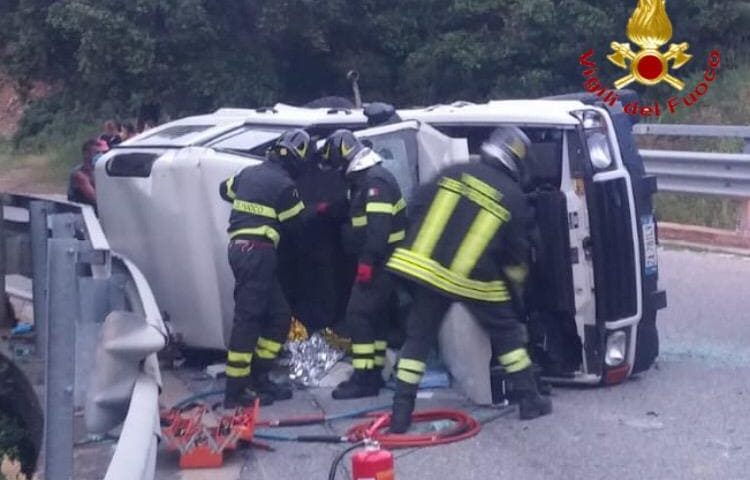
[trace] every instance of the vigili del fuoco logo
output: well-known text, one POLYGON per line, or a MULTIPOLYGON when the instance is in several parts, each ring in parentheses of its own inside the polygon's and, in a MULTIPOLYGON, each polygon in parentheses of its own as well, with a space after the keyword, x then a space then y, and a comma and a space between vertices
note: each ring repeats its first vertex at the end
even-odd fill
MULTIPOLYGON (((666 0, 638 0, 638 5, 627 23, 627 38, 639 48, 634 50, 628 42, 621 43, 613 41, 611 45, 612 52, 606 57, 610 62, 628 73, 614 82, 615 90, 604 86, 597 76, 599 68, 593 60, 595 50, 591 49, 579 57, 579 64, 584 67, 583 75, 586 79, 583 85, 585 90, 594 94, 613 107, 619 100, 618 90, 636 82, 649 87, 662 83, 666 83, 678 92, 682 92, 687 84, 675 72, 691 62, 693 56, 689 52, 688 42, 673 43, 663 52, 663 47, 673 38, 672 24, 666 10, 666 0)), ((711 84, 715 79, 721 63, 720 51, 712 50, 708 57, 703 79, 686 95, 676 95, 668 99, 664 108, 659 101, 644 106, 636 102, 626 103, 623 108, 629 115, 660 116, 664 110, 674 114, 678 108, 694 106, 709 90, 711 84)))

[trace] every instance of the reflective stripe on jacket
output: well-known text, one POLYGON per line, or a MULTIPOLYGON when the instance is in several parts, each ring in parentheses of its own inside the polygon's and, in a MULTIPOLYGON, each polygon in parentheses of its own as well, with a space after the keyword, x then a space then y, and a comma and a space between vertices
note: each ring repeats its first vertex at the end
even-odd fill
POLYGON ((402 196, 398 183, 391 173, 379 164, 366 170, 352 173, 348 177, 350 184, 350 237, 352 244, 349 248, 367 263, 382 265, 392 251, 406 236, 406 203, 402 196))
POLYGON ((230 238, 247 237, 261 237, 269 240, 278 245, 283 231, 298 229, 302 224, 301 216, 305 208, 293 181, 282 167, 274 162, 267 161, 261 164, 248 167, 236 175, 222 182, 220 186, 220 194, 224 200, 232 203, 232 212, 230 216, 228 231, 230 238))
POLYGON ((506 272, 507 267, 527 266, 529 252, 528 233, 530 214, 525 197, 516 183, 500 169, 483 163, 459 165, 446 169, 432 183, 421 188, 414 203, 414 222, 402 247, 396 249, 387 264, 387 268, 394 273, 460 300, 473 300, 499 303, 511 301, 506 272))

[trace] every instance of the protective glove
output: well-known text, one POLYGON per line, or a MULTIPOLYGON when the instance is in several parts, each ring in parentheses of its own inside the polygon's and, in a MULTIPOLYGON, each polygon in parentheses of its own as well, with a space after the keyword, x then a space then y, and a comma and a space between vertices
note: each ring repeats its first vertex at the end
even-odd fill
POLYGON ((329 212, 330 203, 326 202, 321 202, 317 204, 316 203, 315 210, 318 215, 324 215, 329 212))
POLYGON ((355 281, 358 284, 368 284, 372 281, 373 273, 373 266, 367 263, 359 262, 357 268, 357 273, 355 281))

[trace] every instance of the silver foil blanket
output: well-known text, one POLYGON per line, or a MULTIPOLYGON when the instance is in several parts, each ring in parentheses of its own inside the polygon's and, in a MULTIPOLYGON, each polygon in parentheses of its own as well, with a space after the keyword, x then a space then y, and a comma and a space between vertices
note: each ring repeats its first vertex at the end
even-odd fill
POLYGON ((321 333, 316 332, 307 339, 299 341, 290 341, 286 343, 285 348, 289 357, 289 378, 297 385, 308 387, 318 386, 320 382, 334 365, 344 357, 345 353, 327 341, 321 333))

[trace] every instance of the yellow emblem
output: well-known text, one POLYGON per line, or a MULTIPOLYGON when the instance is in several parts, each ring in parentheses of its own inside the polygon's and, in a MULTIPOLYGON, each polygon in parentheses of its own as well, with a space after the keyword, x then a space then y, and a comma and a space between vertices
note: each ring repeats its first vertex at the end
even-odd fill
POLYGON ((341 150, 342 156, 346 158, 351 152, 355 149, 356 145, 351 146, 353 147, 348 147, 345 142, 342 142, 341 146, 341 150))
POLYGON ((671 44, 667 53, 661 53, 660 48, 672 38, 672 25, 666 10, 666 0, 638 0, 638 5, 630 19, 627 26, 627 35, 630 40, 641 47, 640 52, 634 52, 629 43, 612 42, 611 47, 614 52, 606 57, 614 64, 621 68, 631 70, 629 74, 615 81, 615 88, 621 89, 635 81, 648 86, 655 85, 663 81, 678 90, 682 90, 685 85, 683 81, 670 74, 669 62, 673 61, 671 69, 679 69, 692 59, 692 55, 686 53, 689 47, 689 43, 671 44), (629 66, 625 60, 630 60, 629 66))

